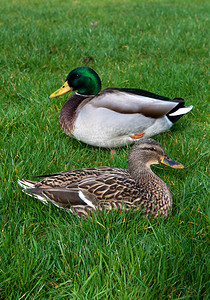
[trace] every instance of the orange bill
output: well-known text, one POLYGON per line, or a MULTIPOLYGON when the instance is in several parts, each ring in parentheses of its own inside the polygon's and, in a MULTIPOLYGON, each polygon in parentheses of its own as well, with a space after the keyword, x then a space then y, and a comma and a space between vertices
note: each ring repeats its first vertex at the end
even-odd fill
POLYGON ((176 161, 172 159, 167 155, 166 154, 162 157, 161 162, 161 163, 169 166, 173 168, 182 169, 184 168, 184 166, 176 161))

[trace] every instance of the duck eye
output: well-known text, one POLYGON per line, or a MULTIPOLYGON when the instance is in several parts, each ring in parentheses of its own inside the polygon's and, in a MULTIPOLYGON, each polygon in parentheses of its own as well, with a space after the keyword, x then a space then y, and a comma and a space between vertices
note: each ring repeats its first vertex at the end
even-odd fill
POLYGON ((145 147, 143 148, 142 149, 142 150, 151 151, 155 151, 157 150, 153 147, 145 147))
POLYGON ((74 74, 68 77, 67 75, 67 80, 70 80, 71 81, 79 78, 81 76, 78 74, 74 74))

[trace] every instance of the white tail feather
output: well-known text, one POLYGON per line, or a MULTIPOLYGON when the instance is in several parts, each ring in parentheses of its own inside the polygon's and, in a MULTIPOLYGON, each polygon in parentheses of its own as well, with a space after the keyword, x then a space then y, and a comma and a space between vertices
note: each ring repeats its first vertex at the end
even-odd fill
POLYGON ((48 201, 45 199, 48 199, 45 195, 41 196, 42 195, 33 194, 29 192, 28 193, 26 189, 21 190, 26 194, 30 196, 35 198, 36 199, 37 199, 43 203, 43 204, 48 205, 48 201))
POLYGON ((189 112, 193 107, 192 105, 188 107, 186 107, 180 108, 176 111, 168 115, 171 116, 176 116, 185 114, 189 112))
POLYGON ((23 179, 22 180, 18 179, 18 184, 25 189, 28 188, 34 188, 35 186, 33 182, 27 181, 23 179))
POLYGON ((32 194, 29 190, 35 188, 35 183, 31 181, 29 181, 22 179, 23 180, 18 179, 18 184, 23 188, 22 191, 26 194, 37 199, 42 202, 42 203, 47 205, 48 203, 47 199, 48 200, 47 196, 43 195, 43 196, 35 194, 32 194), (29 191, 27 191, 28 189, 29 191))

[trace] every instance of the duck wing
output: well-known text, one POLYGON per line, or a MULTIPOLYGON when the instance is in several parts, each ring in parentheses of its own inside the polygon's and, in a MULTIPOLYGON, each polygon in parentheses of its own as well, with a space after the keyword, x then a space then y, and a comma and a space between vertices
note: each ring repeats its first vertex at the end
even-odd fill
MULTIPOLYGON (((42 194, 47 200, 51 202, 56 206, 60 208, 68 209, 72 212, 80 216, 81 215, 86 216, 90 212, 97 209, 101 210, 105 208, 109 210, 126 208, 127 209, 133 208, 134 209, 139 206, 140 197, 138 197, 138 192, 135 181, 131 178, 125 178, 124 176, 115 174, 113 175, 109 175, 97 177, 89 177, 80 181, 77 185, 77 188, 75 183, 62 188, 49 188, 42 190, 42 194), (136 206, 135 204, 135 200, 137 200, 136 206)), ((32 194, 34 195, 34 190, 31 190, 32 194)))
POLYGON ((126 176, 113 174, 114 175, 105 175, 95 178, 88 178, 81 181, 78 185, 80 197, 90 206, 94 208, 98 207, 101 208, 110 204, 113 210, 113 204, 115 207, 121 207, 122 203, 127 204, 131 204, 138 195, 138 189, 135 180, 130 177, 126 176))
MULTIPOLYGON (((114 178, 119 177, 125 178, 130 176, 128 170, 126 169, 107 167, 96 167, 98 168, 93 168, 73 170, 56 173, 48 175, 45 178, 46 175, 35 176, 38 177, 45 177, 39 181, 23 180, 18 179, 18 184, 23 188, 23 192, 30 196, 32 196, 39 200, 44 204, 48 204, 49 201, 58 207, 63 208, 70 208, 80 206, 87 206, 89 202, 87 203, 84 201, 82 193, 80 191, 80 184, 82 190, 88 194, 91 199, 96 199, 99 195, 99 185, 101 185, 101 190, 106 181, 103 181, 103 178, 112 178, 109 183, 114 182, 114 178), (99 183, 99 177, 101 180, 99 183), (97 191, 94 196, 94 194, 97 189, 97 191)), ((112 190, 111 184, 109 189, 112 190)), ((89 206, 93 207, 93 204, 89 206)), ((116 183, 114 186, 116 187, 116 183)))
POLYGON ((95 177, 105 175, 113 174, 120 175, 129 176, 129 173, 127 169, 126 169, 111 167, 102 166, 102 167, 89 168, 85 168, 73 170, 64 171, 56 173, 51 174, 34 176, 33 178, 44 178, 37 182, 38 185, 42 185, 56 187, 66 186, 70 184, 77 183, 83 179, 87 178, 88 177, 95 177))
MULTIPOLYGON (((113 209, 114 208, 121 207, 122 203, 130 206, 133 198, 137 196, 138 192, 136 186, 135 180, 131 178, 129 174, 125 172, 125 174, 121 173, 119 168, 119 174, 113 173, 96 176, 89 176, 71 184, 67 179, 65 186, 64 184, 58 185, 58 180, 55 184, 56 179, 52 180, 53 176, 37 182, 28 180, 18 180, 18 184, 23 188, 23 192, 30 196, 32 196, 39 200, 44 204, 48 204, 49 201, 59 208, 69 209, 74 212, 77 212, 77 208, 81 214, 83 209, 85 214, 89 210, 96 209, 97 207, 101 208, 105 206, 113 209)), ((61 176, 60 172, 58 176, 61 176)))
POLYGON ((174 109, 181 102, 185 103, 183 99, 177 100, 171 100, 167 97, 157 95, 143 90, 135 89, 127 89, 107 88, 101 92, 88 102, 96 107, 101 107, 109 109, 122 114, 131 114, 140 113, 147 117, 155 118, 159 118, 165 115, 174 109))
POLYGON ((103 91, 111 90, 109 91, 118 91, 126 93, 129 93, 145 97, 155 99, 169 101, 171 101, 172 100, 168 97, 163 96, 147 91, 142 89, 128 88, 108 88, 103 91))
POLYGON ((73 184, 72 183, 71 188, 67 188, 64 186, 59 186, 55 184, 52 183, 54 182, 45 182, 43 185, 39 180, 39 182, 28 180, 22 179, 18 179, 18 183, 23 189, 22 191, 28 195, 33 197, 39 200, 44 204, 48 204, 49 200, 51 202, 58 207, 63 208, 69 208, 71 204, 73 205, 78 204, 78 205, 83 203, 78 194, 78 189, 77 184, 73 184))

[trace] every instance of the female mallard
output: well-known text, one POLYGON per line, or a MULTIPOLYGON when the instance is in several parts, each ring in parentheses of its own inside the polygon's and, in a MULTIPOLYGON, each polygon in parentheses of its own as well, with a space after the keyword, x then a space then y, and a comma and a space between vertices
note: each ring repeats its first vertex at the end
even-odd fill
POLYGON ((48 175, 39 181, 21 180, 17 180, 25 193, 36 198, 46 204, 50 201, 58 207, 68 209, 72 212, 85 215, 92 210, 105 208, 110 209, 123 208, 135 210, 139 209, 144 216, 152 215, 156 217, 159 215, 167 217, 172 207, 172 196, 170 191, 165 182, 152 172, 149 165, 161 163, 168 165, 174 168, 183 168, 185 167, 168 157, 159 143, 151 139, 142 138, 131 149, 128 155, 128 169, 123 169, 111 167, 101 167, 73 170, 48 175))
POLYGON ((78 91, 71 96, 65 103, 62 108, 59 117, 59 122, 63 131, 67 134, 75 136, 78 140, 94 146, 109 147, 121 146, 132 143, 143 136, 150 137, 167 130, 183 115, 190 111, 193 106, 185 107, 183 98, 176 98, 171 100, 167 97, 160 96, 140 89, 116 88, 108 88, 100 92, 101 88, 101 82, 97 73, 93 70, 87 67, 82 67, 72 70, 68 75, 66 81, 61 88, 48 97, 53 98, 72 90, 78 91))

